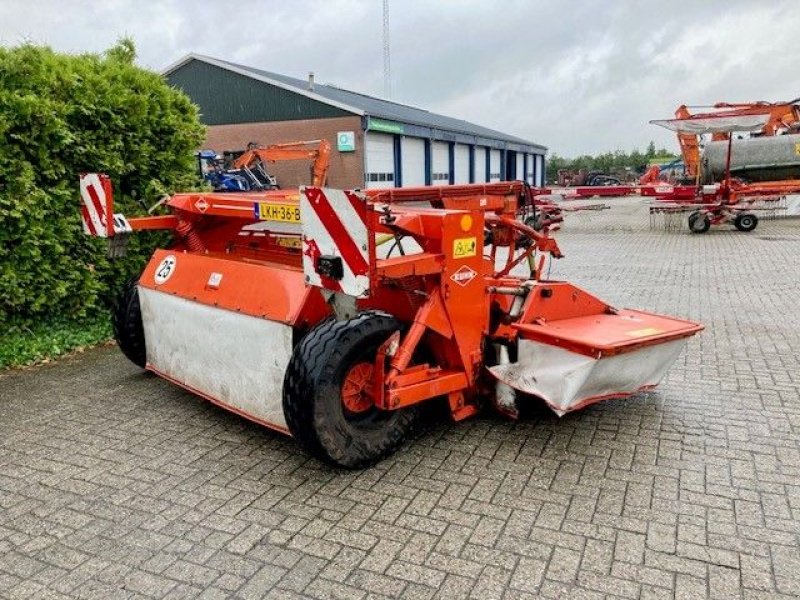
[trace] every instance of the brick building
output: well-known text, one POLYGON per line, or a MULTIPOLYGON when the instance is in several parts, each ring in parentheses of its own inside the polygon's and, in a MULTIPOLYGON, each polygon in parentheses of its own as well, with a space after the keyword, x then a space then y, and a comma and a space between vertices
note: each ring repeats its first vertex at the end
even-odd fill
MULTIPOLYGON (((166 69, 164 75, 170 83, 184 91, 200 108, 202 121, 209 127, 204 147, 219 152, 244 149, 249 142, 269 144, 298 140, 328 139, 333 147, 329 177, 329 184, 336 187, 391 187, 450 184, 521 179, 535 185, 543 185, 546 147, 465 121, 405 105, 314 82, 312 76, 306 81, 191 53, 166 69)), ((309 182, 309 165, 300 163, 280 163, 273 166, 273 173, 285 188, 309 182)))

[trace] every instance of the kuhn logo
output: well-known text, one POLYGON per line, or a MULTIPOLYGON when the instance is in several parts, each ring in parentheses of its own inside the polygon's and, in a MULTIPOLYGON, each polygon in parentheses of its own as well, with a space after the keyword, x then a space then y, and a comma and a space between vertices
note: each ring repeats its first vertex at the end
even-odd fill
POLYGON ((466 286, 468 284, 474 279, 477 274, 477 272, 468 266, 464 265, 457 270, 450 278, 456 283, 462 286, 466 286))

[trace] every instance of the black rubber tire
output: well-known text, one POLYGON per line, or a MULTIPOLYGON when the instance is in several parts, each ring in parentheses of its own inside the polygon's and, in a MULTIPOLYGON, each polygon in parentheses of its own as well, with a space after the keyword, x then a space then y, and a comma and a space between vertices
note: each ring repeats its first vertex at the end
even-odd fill
POLYGON ((743 213, 736 216, 734 220, 734 225, 738 231, 749 232, 754 230, 758 224, 758 218, 755 214, 749 213, 743 213))
POLYGON ((139 367, 144 368, 146 364, 146 349, 142 318, 137 286, 139 278, 135 277, 127 281, 120 292, 112 312, 112 322, 115 339, 120 349, 127 358, 139 367))
POLYGON ((342 383, 349 369, 364 359, 373 360, 378 347, 393 333, 402 327, 394 317, 378 311, 365 311, 348 320, 338 321, 331 319, 324 321, 311 330, 294 349, 285 377, 283 391, 283 410, 289 430, 300 445, 311 455, 327 463, 351 469, 359 469, 375 464, 395 451, 405 440, 413 428, 418 412, 416 406, 392 411, 383 411, 373 407, 364 415, 347 417, 341 398, 342 383))
POLYGON ((710 218, 706 215, 697 212, 693 212, 688 219, 689 228, 692 233, 706 233, 710 228, 710 218))

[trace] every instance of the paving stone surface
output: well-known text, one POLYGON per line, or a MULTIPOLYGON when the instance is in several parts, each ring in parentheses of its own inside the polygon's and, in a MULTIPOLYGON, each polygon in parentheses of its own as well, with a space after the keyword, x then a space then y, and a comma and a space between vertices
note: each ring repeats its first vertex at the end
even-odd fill
POLYGON ((574 598, 792 598, 800 595, 800 221, 763 222, 751 235, 717 229, 703 236, 649 229, 641 200, 623 200, 601 214, 572 214, 559 236, 567 258, 554 263, 552 274, 583 286, 619 306, 637 307, 701 320, 708 329, 692 340, 659 389, 630 399, 603 403, 560 419, 535 405, 525 419, 513 424, 490 414, 459 424, 432 421, 399 453, 372 469, 340 473, 306 457, 290 440, 251 424, 130 365, 113 347, 104 347, 42 367, 0 374, 0 598, 574 598))

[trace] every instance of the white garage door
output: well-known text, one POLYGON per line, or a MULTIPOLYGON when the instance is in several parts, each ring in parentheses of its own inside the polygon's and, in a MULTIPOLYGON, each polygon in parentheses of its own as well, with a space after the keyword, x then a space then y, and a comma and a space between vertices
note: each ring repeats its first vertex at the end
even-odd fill
POLYGON ((544 187, 544 156, 536 153, 535 158, 536 162, 535 171, 535 180, 534 184, 537 186, 544 187))
POLYGON ((487 181, 486 176, 487 175, 486 168, 486 153, 487 149, 484 147, 476 147, 474 155, 474 183, 483 183, 487 181))
POLYGON ((490 177, 489 181, 492 182, 501 180, 501 151, 493 149, 490 152, 490 171, 489 175, 490 177))
POLYGON ((516 152, 516 163, 515 180, 524 180, 524 153, 520 152, 516 152))
POLYGON ((401 143, 402 187, 424 186, 426 181, 425 174, 425 144, 424 140, 419 138, 403 137, 401 143))
POLYGON ((431 185, 449 185, 449 144, 445 142, 432 142, 432 168, 431 185))
POLYGON ((526 168, 525 181, 530 185, 534 185, 534 169, 535 155, 531 154, 526 154, 526 168))
POLYGON ((365 145, 366 153, 366 163, 365 184, 367 188, 389 188, 394 187, 394 136, 380 133, 367 132, 365 145))
POLYGON ((470 182, 469 146, 458 144, 454 145, 454 182, 457 184, 470 182))

